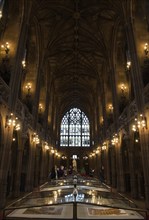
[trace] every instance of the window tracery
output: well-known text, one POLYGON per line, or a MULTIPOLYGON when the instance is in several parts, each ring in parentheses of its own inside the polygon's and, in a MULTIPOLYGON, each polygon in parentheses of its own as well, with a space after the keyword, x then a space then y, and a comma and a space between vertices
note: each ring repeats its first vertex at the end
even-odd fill
POLYGON ((77 108, 72 108, 71 110, 66 113, 62 119, 61 123, 60 140, 60 146, 71 147, 89 147, 90 145, 90 125, 88 117, 86 116, 84 112, 77 108))

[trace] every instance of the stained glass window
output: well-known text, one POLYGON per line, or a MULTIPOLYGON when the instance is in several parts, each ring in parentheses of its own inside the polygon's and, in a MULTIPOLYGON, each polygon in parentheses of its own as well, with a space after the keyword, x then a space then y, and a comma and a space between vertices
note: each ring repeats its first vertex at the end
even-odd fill
POLYGON ((84 112, 77 108, 74 108, 67 112, 62 119, 61 123, 60 142, 60 146, 71 147, 89 147, 90 145, 90 126, 88 117, 86 116, 84 112))

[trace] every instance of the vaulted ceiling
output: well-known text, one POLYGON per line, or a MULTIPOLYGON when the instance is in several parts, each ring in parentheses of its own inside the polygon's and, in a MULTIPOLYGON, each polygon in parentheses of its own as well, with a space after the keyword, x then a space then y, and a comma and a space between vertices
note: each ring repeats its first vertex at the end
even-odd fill
POLYGON ((35 0, 33 4, 32 17, 33 22, 37 21, 40 26, 41 35, 39 40, 44 48, 44 64, 48 62, 50 67, 48 70, 50 76, 52 73, 52 80, 55 90, 55 98, 56 102, 59 107, 59 111, 63 114, 66 110, 72 107, 80 107, 90 115, 93 113, 95 106, 96 99, 100 90, 100 86, 104 77, 107 82, 109 80, 107 75, 103 75, 104 69, 110 69, 110 54, 113 48, 111 46, 113 38, 114 27, 120 18, 121 10, 121 4, 119 0, 66 0, 35 0))

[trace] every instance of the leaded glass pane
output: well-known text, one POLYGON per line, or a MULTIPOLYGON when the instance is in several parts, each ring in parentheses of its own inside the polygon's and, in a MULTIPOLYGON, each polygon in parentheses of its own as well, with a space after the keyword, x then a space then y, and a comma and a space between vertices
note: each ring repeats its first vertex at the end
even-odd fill
POLYGON ((89 147, 90 145, 90 127, 89 120, 85 114, 84 112, 77 108, 74 108, 67 112, 62 119, 61 125, 60 140, 60 146, 81 147, 89 147))

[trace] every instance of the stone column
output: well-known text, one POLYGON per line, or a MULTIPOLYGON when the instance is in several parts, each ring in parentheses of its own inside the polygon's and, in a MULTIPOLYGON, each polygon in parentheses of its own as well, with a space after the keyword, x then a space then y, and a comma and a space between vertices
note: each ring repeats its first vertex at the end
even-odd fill
POLYGON ((117 172, 116 167, 116 156, 115 147, 113 144, 111 152, 112 159, 111 157, 111 161, 112 171, 111 169, 112 173, 112 187, 116 188, 117 184, 117 180, 116 179, 117 175, 116 170, 117 172))
POLYGON ((42 148, 42 156, 40 164, 40 183, 41 185, 44 181, 44 177, 45 173, 44 175, 45 167, 45 153, 46 153, 44 148, 42 148))
POLYGON ((111 84, 112 90, 112 94, 113 108, 113 112, 114 126, 116 132, 117 130, 118 126, 117 122, 118 123, 119 110, 118 107, 119 103, 118 105, 117 89, 116 81, 115 76, 115 71, 113 66, 113 69, 110 70, 111 84))
POLYGON ((131 70, 130 72, 134 90, 135 100, 137 107, 139 113, 142 113, 144 109, 144 99, 143 86, 142 75, 139 63, 137 54, 135 38, 134 33, 133 27, 132 20, 127 20, 129 21, 126 21, 125 29, 126 33, 129 50, 131 59, 131 70))
MULTIPOLYGON (((126 23, 125 28, 127 37, 128 47, 129 45, 130 54, 132 62, 132 70, 131 72, 132 76, 132 80, 134 89, 135 99, 138 111, 138 114, 143 113, 144 113, 144 107, 145 105, 143 87, 142 76, 138 59, 137 54, 136 46, 135 37, 133 26, 132 19, 127 20, 126 18, 126 23)), ((149 139, 148 138, 148 131, 144 130, 140 130, 141 150, 143 166, 144 177, 145 183, 145 189, 146 205, 148 209, 149 207, 149 176, 148 172, 149 168, 149 160, 147 159, 147 155, 149 155, 148 144, 149 139)))
POLYGON ((99 144, 100 130, 101 129, 100 126, 100 107, 99 107, 101 103, 100 102, 98 93, 99 95, 100 93, 101 92, 97 91, 97 117, 96 115, 97 119, 96 117, 97 123, 97 144, 99 144))
POLYGON ((122 161, 122 155, 121 148, 121 144, 120 142, 116 144, 116 148, 117 160, 117 165, 116 163, 117 169, 117 187, 118 191, 123 192, 125 191, 124 177, 124 173, 122 161))
POLYGON ((28 31, 29 26, 28 25, 32 5, 32 1, 29 1, 28 4, 25 4, 24 11, 24 16, 21 28, 20 33, 18 44, 17 46, 18 46, 16 54, 15 63, 13 68, 13 72, 11 75, 11 84, 10 82, 11 92, 9 98, 9 105, 11 110, 14 110, 17 100, 20 87, 20 85, 22 74, 22 62, 24 54, 27 37, 28 31))
POLYGON ((130 146, 129 149, 129 155, 130 171, 130 178, 131 190, 131 194, 132 198, 137 198, 137 190, 136 183, 135 174, 134 159, 134 145, 133 140, 133 136, 132 134, 129 140, 128 138, 129 146, 130 146))
POLYGON ((143 170, 144 175, 145 189, 145 193, 146 207, 149 208, 149 145, 148 147, 149 139, 149 133, 147 129, 145 128, 141 130, 140 133, 141 149, 142 158, 143 170))
POLYGON ((53 155, 50 151, 49 155, 50 159, 49 157, 49 169, 51 170, 53 166, 53 155))
POLYGON ((40 174, 39 169, 40 171, 39 163, 41 165, 39 160, 40 158, 40 152, 41 154, 40 149, 41 151, 40 146, 36 146, 35 153, 35 178, 34 185, 36 188, 39 184, 39 172, 40 174))
POLYGON ((105 80, 101 79, 103 82, 101 85, 101 92, 102 104, 103 118, 104 122, 103 120, 103 136, 106 137, 107 124, 107 120, 106 107, 106 100, 105 93, 106 95, 105 91, 104 86, 104 81, 105 80))
POLYGON ((51 166, 50 169, 44 168, 46 167, 48 163, 47 162, 47 151, 44 147, 42 150, 42 159, 41 163, 40 176, 40 184, 43 184, 46 180, 47 182, 48 175, 49 173, 52 168, 51 166), (48 174, 47 172, 48 169, 48 174))
POLYGON ((106 177, 107 172, 106 174, 107 170, 107 168, 106 164, 107 166, 106 162, 107 158, 107 154, 106 149, 102 150, 101 151, 101 161, 100 172, 102 169, 103 176, 106 181, 107 175, 106 177))
POLYGON ((17 136, 19 136, 18 141, 18 146, 17 161, 16 171, 15 180, 14 191, 13 193, 14 197, 18 197, 20 194, 20 181, 21 177, 22 165, 22 160, 23 152, 24 144, 26 140, 26 139, 22 137, 22 139, 20 135, 17 136))
POLYGON ((49 85, 47 89, 46 95, 45 106, 45 110, 43 119, 44 121, 43 126, 46 132, 48 129, 48 121, 49 107, 50 102, 51 98, 50 96, 51 88, 51 82, 48 78, 48 82, 47 82, 49 85))
POLYGON ((29 192, 30 191, 33 189, 34 179, 34 171, 35 165, 34 167, 35 163, 35 155, 36 145, 31 139, 30 143, 30 147, 29 158, 27 172, 26 182, 26 186, 25 191, 29 192))
POLYGON ((49 172, 50 172, 49 167, 49 150, 45 149, 45 162, 44 175, 44 181, 47 181, 48 180, 49 172))
POLYGON ((120 167, 119 174, 119 191, 121 192, 125 192, 125 186, 124 171, 122 161, 122 153, 120 148, 119 150, 119 163, 120 167))
POLYGON ((111 184, 110 177, 110 163, 109 159, 110 161, 109 152, 109 146, 107 146, 106 151, 106 184, 110 185, 111 184))
MULTIPOLYGON (((130 11, 126 11, 127 7, 123 7, 124 10, 123 13, 124 11, 125 29, 130 54, 131 60, 131 65, 132 83, 133 83, 135 99, 137 107, 138 113, 138 114, 143 113, 144 113, 145 102, 144 97, 143 86, 142 75, 139 62, 138 59, 136 45, 134 28, 133 23, 133 18, 131 17, 131 13, 130 11)), ((149 160, 147 159, 147 155, 149 155, 148 145, 149 141, 148 136, 148 132, 144 130, 145 131, 141 130, 140 133, 141 152, 142 156, 143 168, 145 184, 146 204, 147 208, 149 208, 149 172, 148 174, 149 166, 149 160)), ((123 1, 122 4, 125 4, 123 1)))
POLYGON ((12 140, 13 128, 11 127, 6 127, 4 131, 4 146, 0 163, 0 208, 4 208, 6 201, 7 184, 7 179, 10 162, 11 156, 11 148, 12 140))
POLYGON ((95 168, 97 168, 95 170, 97 178, 99 179, 100 165, 99 154, 100 153, 96 154, 96 164, 95 168))

